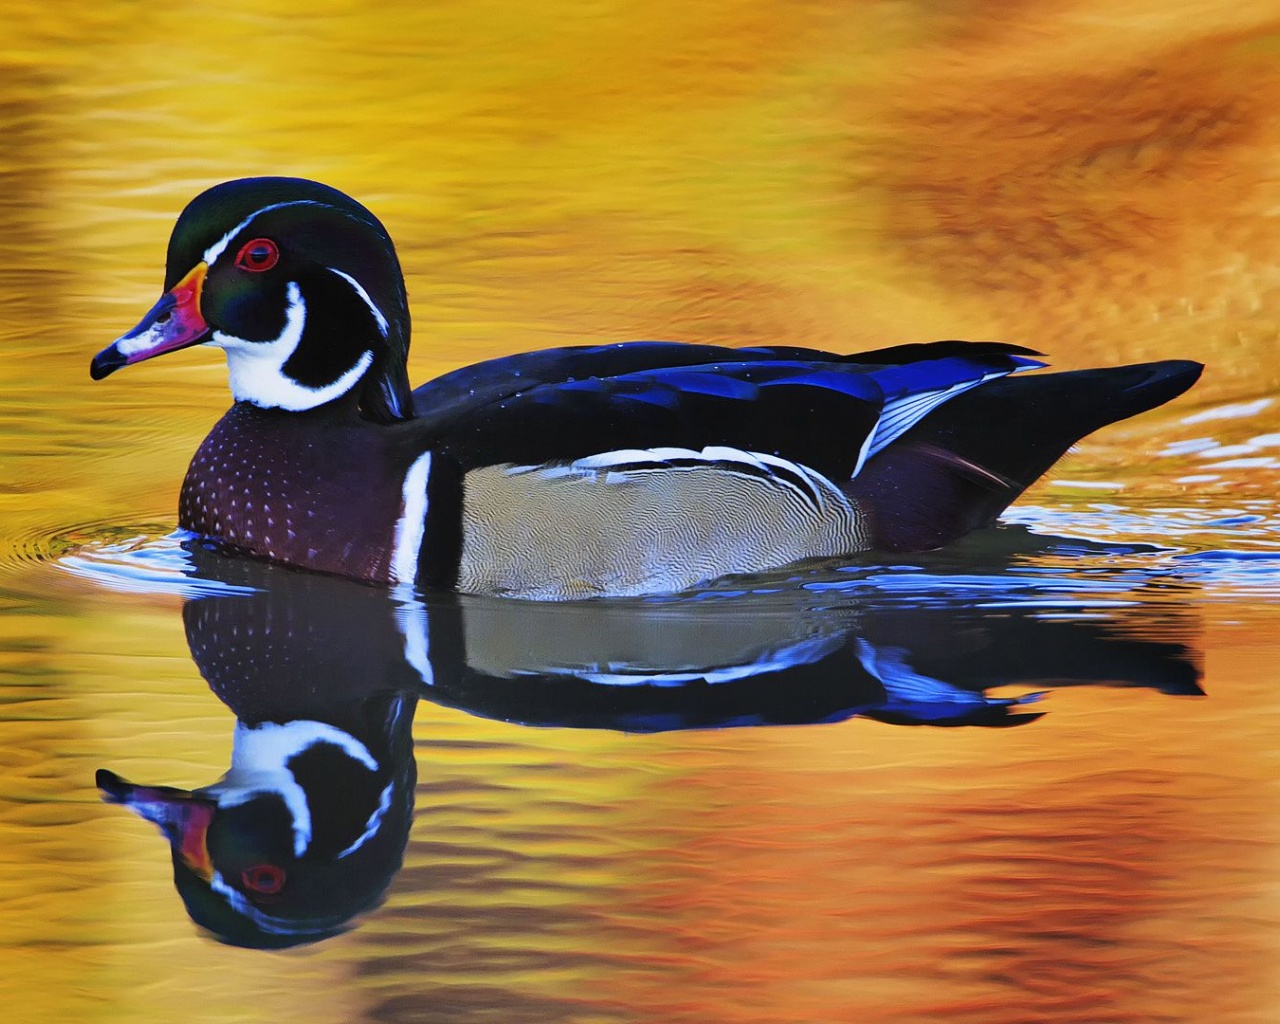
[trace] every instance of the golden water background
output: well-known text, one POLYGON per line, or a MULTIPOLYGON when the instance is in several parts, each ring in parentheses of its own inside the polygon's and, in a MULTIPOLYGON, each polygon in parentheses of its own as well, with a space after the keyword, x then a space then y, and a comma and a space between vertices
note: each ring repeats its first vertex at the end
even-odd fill
POLYGON ((197 350, 89 383, 88 356, 136 321, 158 294, 167 232, 184 202, 212 182, 249 174, 301 174, 338 186, 371 206, 397 239, 415 318, 413 380, 486 356, 559 343, 640 338, 858 348, 944 337, 995 338, 1031 345, 1065 367, 1170 357, 1205 360, 1204 383, 1170 409, 1099 434, 1025 499, 1102 534, 1253 553, 1274 552, 1280 423, 1280 3, 713 0, 707 3, 295 2, 9 3, 0 17, 0 988, 7 1021, 371 1021, 1022 1022, 1273 1021, 1280 1017, 1280 719, 1276 577, 1204 581, 1174 593, 1204 655, 1206 700, 1085 687, 1053 695, 1048 717, 1020 730, 904 730, 874 723, 648 736, 507 726, 423 702, 418 711, 419 813, 406 864, 386 907, 348 937, 273 956, 216 946, 195 934, 170 886, 167 850, 146 824, 99 802, 91 779, 102 764, 139 779, 202 785, 226 768, 232 721, 189 662, 175 596, 108 593, 60 571, 55 559, 80 544, 169 530, 186 460, 227 401, 221 361, 197 350))

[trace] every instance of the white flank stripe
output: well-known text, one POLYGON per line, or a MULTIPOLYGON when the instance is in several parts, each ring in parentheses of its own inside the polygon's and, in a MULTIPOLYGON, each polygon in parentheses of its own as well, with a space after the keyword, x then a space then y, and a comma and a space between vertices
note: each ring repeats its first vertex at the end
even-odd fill
POLYGON ((795 462, 767 453, 750 453, 765 467, 771 466, 790 470, 818 487, 830 485, 830 481, 805 465, 795 462))
POLYGON ((710 464, 721 463, 739 463, 765 470, 767 462, 799 471, 797 465, 777 457, 723 446, 709 446, 699 450, 676 447, 658 447, 650 449, 624 449, 600 453, 575 460, 571 466, 581 469, 598 469, 676 460, 685 461, 702 461, 710 464))
POLYGON ((329 267, 330 271, 344 279, 352 286, 358 295, 369 308, 376 320, 380 331, 384 338, 388 335, 389 325, 385 317, 359 282, 352 276, 338 269, 329 267))
MULTIPOLYGON (((718 461, 739 462, 764 470, 766 458, 763 453, 754 453, 723 446, 707 446, 701 452, 702 457, 718 461)), ((771 457, 775 461, 787 465, 791 465, 782 460, 771 457)))
POLYGON ((404 479, 402 493, 403 497, 402 514, 395 527, 394 547, 391 565, 391 579, 398 583, 413 583, 416 578, 419 555, 424 535, 427 506, 427 491, 431 462, 431 453, 427 452, 420 456, 411 466, 404 479))
MULTIPOLYGON (((727 472, 733 472, 734 464, 766 473, 775 485, 793 490, 812 505, 816 494, 816 509, 821 512, 827 507, 827 501, 840 493, 830 480, 806 466, 768 453, 754 452, 723 446, 706 446, 701 451, 675 447, 659 447, 651 449, 625 449, 601 453, 576 460, 568 465, 548 468, 513 466, 507 469, 508 476, 537 471, 545 480, 588 473, 597 474, 607 483, 623 483, 633 479, 638 472, 677 473, 696 471, 694 467, 672 463, 700 462, 727 472), (777 470, 796 475, 813 489, 811 494, 793 480, 779 474, 777 470)), ((863 447, 870 443, 869 436, 863 447)))
POLYGON ((658 460, 710 458, 705 452, 699 452, 691 449, 676 447, 657 447, 647 450, 651 457, 658 460))
POLYGON ((298 205, 327 205, 311 200, 293 200, 269 205, 253 212, 233 228, 217 242, 205 251, 203 258, 204 262, 212 267, 215 261, 226 249, 232 240, 258 216, 271 210, 298 205))

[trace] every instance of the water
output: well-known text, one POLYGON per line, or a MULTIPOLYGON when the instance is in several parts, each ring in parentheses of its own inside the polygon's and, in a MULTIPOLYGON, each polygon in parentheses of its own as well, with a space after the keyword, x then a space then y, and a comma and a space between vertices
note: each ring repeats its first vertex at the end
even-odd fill
MULTIPOLYGON (((727 4, 493 9, 481 4, 277 3, 67 9, 11 4, 0 62, 0 337, 0 940, 6 1020, 381 1020, 568 1022, 1272 1021, 1280 999, 1275 664, 1280 633, 1280 424, 1274 312, 1275 11, 1266 3, 1197 12, 1020 9, 998 18, 964 5, 727 4), (552 343, 649 337, 856 348, 955 335, 1031 343, 1066 368, 1173 356, 1204 360, 1205 380, 1172 406, 1088 438, 991 531, 943 553, 807 567, 674 599, 549 607, 456 597, 417 598, 228 560, 173 535, 177 489, 190 454, 226 404, 224 370, 212 353, 182 352, 92 385, 87 360, 155 301, 172 216, 201 186, 244 173, 297 173, 328 180, 370 204, 398 240, 415 316, 414 381, 478 358, 552 343), (247 773, 309 728, 375 760, 383 773, 333 782, 311 816, 314 843, 359 844, 360 871, 307 877, 237 917, 189 886, 157 827, 104 798, 124 784, 199 790, 230 774, 253 808, 247 773), (243 947, 317 937, 281 953, 243 947)), ((211 848, 226 879, 289 858, 299 833, 242 817, 211 848)))

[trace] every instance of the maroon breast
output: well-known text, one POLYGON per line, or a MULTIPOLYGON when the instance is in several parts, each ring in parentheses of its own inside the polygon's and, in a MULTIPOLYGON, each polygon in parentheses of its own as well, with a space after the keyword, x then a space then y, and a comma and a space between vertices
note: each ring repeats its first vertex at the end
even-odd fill
POLYGON ((239 550, 287 564, 379 582, 388 582, 395 523, 401 512, 402 469, 398 469, 375 431, 356 419, 335 422, 328 416, 260 409, 238 402, 218 423, 198 449, 187 471, 180 498, 179 519, 181 527, 239 550))

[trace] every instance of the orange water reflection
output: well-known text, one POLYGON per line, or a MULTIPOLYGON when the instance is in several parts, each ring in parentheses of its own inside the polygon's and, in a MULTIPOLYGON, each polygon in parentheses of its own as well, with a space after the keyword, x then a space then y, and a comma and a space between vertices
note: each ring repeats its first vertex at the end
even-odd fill
POLYGON ((357 932, 310 950, 268 957, 199 940, 174 900, 163 849, 145 825, 97 802, 93 769, 196 785, 226 768, 229 718, 190 664, 172 595, 112 594, 49 567, 69 547, 167 531, 186 459, 226 403, 221 365, 197 351, 91 387, 86 360, 153 300, 172 216, 202 186, 242 173, 294 173, 325 179, 369 203, 398 239, 416 319, 413 380, 480 357, 562 341, 640 338, 858 346, 950 336, 997 337, 1046 349, 1061 366, 1183 356, 1210 364, 1204 382, 1177 407, 1094 437, 1026 501, 1106 534, 1262 554, 1276 550, 1276 179, 1279 13, 1271 0, 1181 5, 863 3, 565 4, 269 2, 8 6, 0 54, 0 335, 0 708, 0 976, 13 1020, 149 1020, 892 1021, 1259 1021, 1273 1018, 1277 992, 1274 577, 1239 572, 1140 596, 1179 605, 1199 628, 1208 700, 1173 701, 1147 690, 1075 689, 1054 694, 1044 720, 1021 730, 907 730, 876 723, 646 736, 513 726, 431 704, 418 709, 419 823, 386 906, 357 932))

